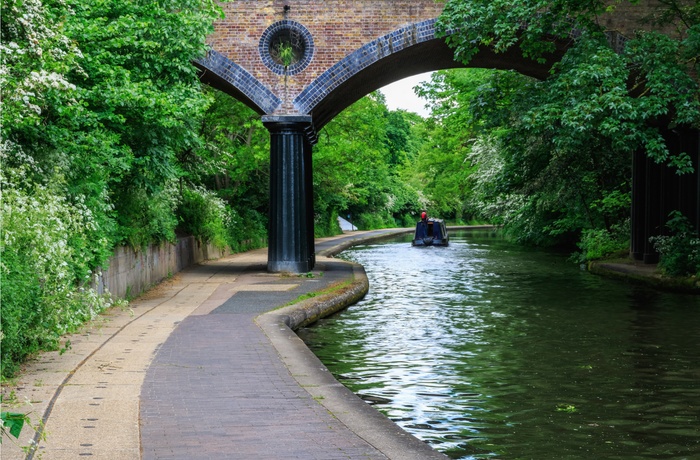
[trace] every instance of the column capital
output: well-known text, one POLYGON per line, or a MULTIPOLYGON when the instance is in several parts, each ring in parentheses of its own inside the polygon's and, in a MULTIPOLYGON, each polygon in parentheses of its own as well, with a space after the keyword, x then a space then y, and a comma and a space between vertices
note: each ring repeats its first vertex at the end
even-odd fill
POLYGON ((261 118, 264 125, 283 124, 313 124, 313 118, 309 115, 263 115, 261 118))
POLYGON ((271 132, 278 132, 282 130, 290 129, 301 130, 305 135, 307 140, 311 145, 315 145, 318 141, 318 134, 314 125, 312 116, 308 115, 263 115, 261 118, 263 125, 271 132))

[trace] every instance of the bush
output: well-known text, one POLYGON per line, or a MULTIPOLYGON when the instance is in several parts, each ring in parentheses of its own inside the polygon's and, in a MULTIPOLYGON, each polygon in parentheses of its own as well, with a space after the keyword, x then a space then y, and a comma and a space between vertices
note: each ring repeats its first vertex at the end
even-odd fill
POLYGON ((120 201, 117 205, 118 211, 119 233, 119 241, 136 248, 144 247, 152 243, 167 241, 174 242, 176 238, 175 230, 178 222, 175 213, 179 199, 176 183, 174 181, 160 189, 148 192, 145 188, 135 188, 122 192, 119 197, 120 201))
POLYGON ((358 229, 369 230, 394 227, 395 225, 395 220, 386 210, 384 213, 378 212, 374 213, 368 212, 364 213, 360 213, 355 217, 353 219, 353 223, 358 229))
POLYGON ((673 276, 691 276, 700 274, 700 239, 691 222, 679 211, 674 211, 669 215, 670 219, 665 226, 670 230, 671 235, 658 236, 649 239, 660 254, 659 267, 667 274, 673 276))
POLYGON ((180 228, 183 232, 193 235, 202 243, 210 243, 219 248, 229 247, 229 232, 227 228, 227 221, 230 221, 230 213, 223 200, 216 196, 216 194, 201 187, 183 188, 181 198, 177 211, 177 215, 180 222, 180 228))
POLYGON ((100 229, 89 210, 77 199, 71 200, 62 193, 60 177, 54 178, 50 186, 31 183, 22 169, 14 170, 4 169, 2 173, 2 228, 0 244, 0 267, 2 279, 0 295, 2 310, 0 335, 1 339, 0 372, 3 376, 11 376, 26 357, 38 351, 56 349, 61 335, 71 332, 111 304, 109 297, 100 295, 88 286, 93 269, 102 261, 97 254, 108 254, 108 238, 99 238, 100 229))
POLYGON ((243 209, 239 211, 232 208, 227 208, 227 217, 226 219, 228 231, 228 242, 229 246, 233 252, 240 252, 252 249, 263 247, 267 244, 267 218, 255 210, 243 209))
POLYGON ((335 210, 331 210, 324 213, 316 213, 314 217, 314 236, 318 238, 326 237, 341 234, 342 230, 338 221, 338 212, 335 210))
POLYGON ((583 230, 580 241, 578 245, 582 252, 574 255, 580 263, 600 259, 617 255, 621 253, 629 253, 630 243, 630 222, 628 218, 624 223, 617 225, 613 225, 610 230, 604 229, 591 229, 583 230))

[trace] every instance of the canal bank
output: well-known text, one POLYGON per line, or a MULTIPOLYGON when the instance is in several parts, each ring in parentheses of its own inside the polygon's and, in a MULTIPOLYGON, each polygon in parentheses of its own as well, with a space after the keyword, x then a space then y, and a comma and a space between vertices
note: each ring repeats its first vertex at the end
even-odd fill
POLYGON ((645 285, 658 289, 673 292, 695 294, 700 294, 700 281, 695 277, 677 277, 667 276, 660 272, 656 264, 647 264, 631 259, 616 259, 610 260, 595 261, 588 263, 588 270, 592 273, 602 276, 618 279, 645 285))
POLYGON ((111 310, 84 330, 65 339, 71 343, 62 352, 44 353, 28 364, 18 378, 3 388, 5 410, 30 412, 34 423, 43 422, 44 440, 25 427, 19 445, 28 446, 37 441, 39 447, 27 455, 7 438, 2 445, 2 458, 73 459, 83 457, 106 459, 223 458, 234 459, 267 458, 370 458, 425 459, 445 457, 398 427, 339 384, 291 330, 351 304, 365 294, 368 282, 361 266, 325 257, 342 247, 394 235, 406 230, 386 230, 357 233, 317 241, 318 262, 315 271, 303 276, 266 273, 264 249, 208 262, 181 273, 131 303, 129 310, 111 310))

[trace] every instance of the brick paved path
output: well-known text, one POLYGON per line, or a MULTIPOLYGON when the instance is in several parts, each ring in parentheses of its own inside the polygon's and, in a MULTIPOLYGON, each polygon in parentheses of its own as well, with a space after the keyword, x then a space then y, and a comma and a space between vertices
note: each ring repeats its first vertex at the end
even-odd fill
POLYGON ((143 459, 310 459, 387 458, 351 432, 305 391, 290 374, 264 333, 254 322, 255 316, 292 300, 305 291, 319 289, 348 274, 346 264, 325 265, 322 278, 274 278, 260 273, 257 282, 248 278, 248 290, 236 293, 220 306, 205 314, 194 314, 183 320, 159 350, 147 373, 141 395, 141 438, 143 459), (296 283, 300 284, 289 290, 276 290, 296 283), (260 290, 249 290, 257 284, 260 290))
POLYGON ((209 262, 184 271, 132 302, 127 310, 111 309, 81 331, 66 337, 72 345, 65 353, 47 352, 28 362, 12 387, 2 387, 3 395, 13 394, 16 400, 32 402, 15 409, 27 412, 36 425, 42 419, 45 424, 38 434, 26 428, 18 443, 3 442, 1 458, 9 460, 71 460, 88 457, 103 460, 178 459, 379 459, 421 460, 446 458, 399 428, 338 383, 288 326, 286 320, 301 321, 355 301, 367 285, 361 268, 326 257, 330 250, 387 232, 361 232, 316 242, 319 259, 313 278, 266 273, 266 250, 252 251, 209 262), (312 291, 316 292, 340 281, 349 281, 358 278, 346 289, 308 300, 272 313, 260 315, 312 291), (35 439, 37 449, 26 455, 19 446, 28 446, 35 439))

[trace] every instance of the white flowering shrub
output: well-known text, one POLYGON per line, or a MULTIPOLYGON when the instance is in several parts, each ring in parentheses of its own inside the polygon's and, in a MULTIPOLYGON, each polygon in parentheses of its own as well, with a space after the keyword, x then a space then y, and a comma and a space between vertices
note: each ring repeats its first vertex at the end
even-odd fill
POLYGON ((669 220, 666 225, 671 235, 663 235, 650 238, 651 243, 660 254, 659 267, 667 274, 673 276, 695 276, 700 275, 700 238, 689 219, 678 211, 672 211, 669 216, 669 220))
POLYGON ((3 1, 2 12, 2 39, 0 43, 0 88, 2 88, 3 112, 3 121, 11 120, 12 124, 38 124, 49 99, 61 93, 66 94, 77 88, 64 77, 68 71, 77 67, 76 59, 80 58, 81 54, 75 43, 63 33, 62 18, 72 13, 69 7, 62 2, 52 2, 51 7, 45 7, 43 0, 3 1))
POLYGON ((0 260, 1 280, 0 301, 2 306, 1 325, 2 337, 0 346, 2 375, 11 375, 25 357, 40 350, 55 348, 61 335, 74 330, 112 303, 109 296, 101 296, 88 287, 93 267, 87 253, 99 248, 100 240, 93 235, 99 231, 90 211, 79 200, 72 201, 62 194, 59 180, 49 185, 30 183, 26 168, 3 168, 0 177, 2 188, 2 229, 0 233, 0 260))

